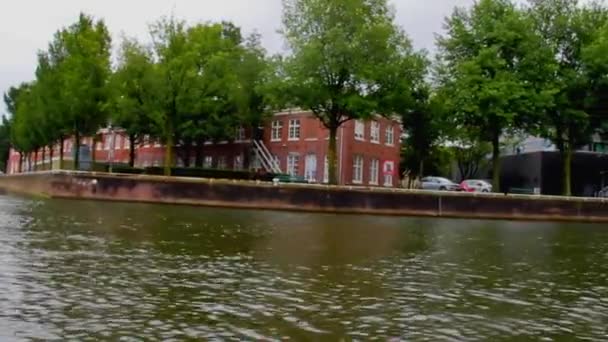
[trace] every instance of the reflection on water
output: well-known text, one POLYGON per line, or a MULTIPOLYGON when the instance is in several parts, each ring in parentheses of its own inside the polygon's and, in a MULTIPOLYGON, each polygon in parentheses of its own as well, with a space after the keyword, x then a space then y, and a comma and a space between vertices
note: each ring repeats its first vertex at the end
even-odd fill
POLYGON ((68 201, 33 201, 0 196, 0 340, 38 339, 113 340, 142 338, 148 340, 228 339, 237 340, 321 340, 389 338, 412 340, 568 340, 573 339, 604 340, 608 338, 608 228, 601 225, 574 225, 342 216, 68 201))

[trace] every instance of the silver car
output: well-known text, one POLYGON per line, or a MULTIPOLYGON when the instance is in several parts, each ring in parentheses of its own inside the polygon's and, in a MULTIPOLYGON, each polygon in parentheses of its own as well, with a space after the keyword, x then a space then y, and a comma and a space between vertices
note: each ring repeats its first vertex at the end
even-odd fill
POLYGON ((426 190, 452 191, 460 191, 461 189, 460 185, 457 184, 446 178, 440 177, 426 177, 421 180, 421 189, 426 190))

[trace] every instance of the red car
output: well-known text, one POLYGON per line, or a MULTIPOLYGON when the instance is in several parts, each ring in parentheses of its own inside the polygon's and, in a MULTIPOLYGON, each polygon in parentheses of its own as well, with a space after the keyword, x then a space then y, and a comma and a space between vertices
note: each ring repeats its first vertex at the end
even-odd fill
POLYGON ((485 181, 481 180, 466 180, 460 183, 460 185, 461 191, 468 192, 475 192, 488 193, 492 192, 492 185, 485 181))

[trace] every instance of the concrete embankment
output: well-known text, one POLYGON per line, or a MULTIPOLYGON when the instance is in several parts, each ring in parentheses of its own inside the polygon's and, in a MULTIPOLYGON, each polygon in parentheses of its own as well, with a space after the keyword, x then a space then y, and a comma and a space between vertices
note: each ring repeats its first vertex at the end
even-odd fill
POLYGON ((489 219, 595 222, 608 222, 608 200, 601 199, 491 194, 471 194, 348 187, 335 187, 319 185, 282 184, 278 185, 256 182, 165 177, 61 171, 0 176, 0 188, 6 191, 53 198, 81 199, 137 202, 262 209, 361 214, 489 219))

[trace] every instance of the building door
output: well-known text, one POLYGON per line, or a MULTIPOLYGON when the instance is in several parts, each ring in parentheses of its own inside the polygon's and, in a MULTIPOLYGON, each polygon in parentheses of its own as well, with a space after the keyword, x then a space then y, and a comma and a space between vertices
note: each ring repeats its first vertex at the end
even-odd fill
POLYGON ((317 158, 315 154, 309 154, 306 156, 305 165, 305 179, 310 182, 316 182, 317 170, 317 158))

